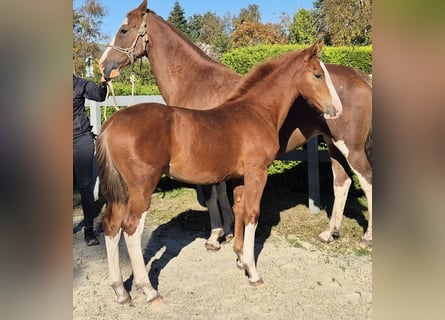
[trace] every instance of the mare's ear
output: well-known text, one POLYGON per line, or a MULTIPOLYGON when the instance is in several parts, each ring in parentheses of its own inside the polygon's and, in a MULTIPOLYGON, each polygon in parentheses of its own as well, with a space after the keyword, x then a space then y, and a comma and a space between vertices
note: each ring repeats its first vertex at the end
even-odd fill
POLYGON ((143 1, 139 7, 138 8, 139 12, 140 10, 142 15, 146 13, 147 9, 147 0, 143 0, 143 1))
POLYGON ((317 39, 312 46, 307 49, 304 60, 305 62, 309 60, 311 58, 315 57, 319 59, 321 58, 321 53, 323 46, 323 42, 321 39, 317 39))

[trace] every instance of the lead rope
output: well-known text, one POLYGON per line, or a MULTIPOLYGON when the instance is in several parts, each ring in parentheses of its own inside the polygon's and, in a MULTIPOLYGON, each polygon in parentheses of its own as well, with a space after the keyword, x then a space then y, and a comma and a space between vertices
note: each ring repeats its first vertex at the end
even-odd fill
POLYGON ((130 81, 132 84, 131 96, 129 105, 132 105, 133 103, 134 94, 135 88, 135 74, 132 70, 130 77, 130 81))
MULTIPOLYGON (((108 99, 110 91, 111 91, 113 99, 115 111, 119 111, 120 109, 117 104, 117 101, 115 96, 114 89, 112 83, 112 81, 108 82, 107 83, 107 93, 105 101, 108 99)), ((135 74, 132 70, 130 77, 130 81, 132 85, 130 103, 127 105, 129 106, 133 104, 133 101, 135 89, 135 74)), ((107 120, 107 104, 105 104, 104 109, 104 120, 107 120)))
MULTIPOLYGON (((112 83, 112 81, 108 82, 107 83, 107 93, 105 101, 107 101, 107 100, 109 96, 110 91, 111 91, 113 99, 114 105, 115 110, 118 111, 121 109, 118 107, 115 95, 114 90, 112 83)), ((104 120, 107 120, 107 104, 105 104, 104 109, 104 120)))

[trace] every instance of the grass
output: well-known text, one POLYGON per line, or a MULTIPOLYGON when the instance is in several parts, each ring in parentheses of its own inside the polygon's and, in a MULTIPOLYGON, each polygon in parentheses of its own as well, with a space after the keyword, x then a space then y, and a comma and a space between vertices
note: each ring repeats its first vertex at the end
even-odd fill
MULTIPOLYGON (((268 181, 261 202, 261 212, 256 235, 257 239, 268 239, 273 234, 284 238, 292 247, 302 247, 302 243, 308 243, 317 248, 336 254, 353 254, 359 256, 372 256, 372 249, 364 249, 359 247, 359 242, 366 228, 368 216, 366 199, 356 183, 353 183, 346 203, 340 238, 329 244, 321 243, 317 238, 319 234, 327 228, 329 221, 329 213, 333 204, 332 185, 332 175, 330 165, 326 163, 320 163, 320 172, 321 212, 317 214, 310 213, 308 209, 307 186, 307 168, 304 162, 296 163, 291 166, 287 166, 278 173, 269 174, 268 181)), ((147 218, 148 225, 159 225, 168 224, 176 227, 187 228, 191 231, 209 232, 210 224, 207 209, 198 204, 194 186, 177 182, 163 177, 153 195, 150 212, 147 218)), ((80 206, 79 196, 74 195, 73 200, 80 206)), ((231 186, 228 182, 228 192, 231 203, 231 186)))

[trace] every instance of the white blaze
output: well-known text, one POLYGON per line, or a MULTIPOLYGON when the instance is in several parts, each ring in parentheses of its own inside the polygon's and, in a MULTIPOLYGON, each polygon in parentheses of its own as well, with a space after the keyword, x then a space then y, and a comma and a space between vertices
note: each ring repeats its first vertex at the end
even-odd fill
POLYGON ((342 104, 340 99, 331 79, 328 71, 323 62, 320 61, 320 64, 325 74, 325 76, 326 82, 332 98, 332 102, 335 107, 337 111, 337 116, 341 115, 342 109, 342 104))
MULTIPOLYGON (((106 58, 108 54, 112 48, 111 47, 115 45, 115 37, 117 36, 114 36, 110 44, 111 45, 107 47, 101 57, 99 62, 101 65, 106 58)), ((126 24, 128 24, 128 20, 126 17, 121 25, 121 27, 126 24)), ((120 28, 119 29, 120 31, 120 28)))

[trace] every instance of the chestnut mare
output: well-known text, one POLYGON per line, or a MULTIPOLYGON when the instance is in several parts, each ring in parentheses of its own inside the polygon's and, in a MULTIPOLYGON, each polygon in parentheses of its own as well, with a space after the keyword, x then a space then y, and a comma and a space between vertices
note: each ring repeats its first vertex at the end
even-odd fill
MULTIPOLYGON (((295 101, 280 132, 280 154, 292 151, 305 143, 312 137, 322 134, 328 146, 331 158, 333 175, 334 202, 328 228, 319 235, 319 239, 326 242, 332 241, 339 236, 344 209, 349 189, 352 181, 348 173, 350 167, 357 176, 368 201, 369 220, 367 229, 361 241, 362 246, 372 245, 372 167, 366 153, 370 153, 372 105, 372 89, 370 76, 351 67, 329 64, 325 64, 344 107, 342 116, 337 119, 325 120, 315 108, 301 97, 295 101)), ((123 24, 119 29, 111 46, 104 52, 101 61, 105 77, 111 78, 117 75, 119 70, 142 56, 147 56, 164 100, 170 105, 180 105, 192 109, 201 109, 212 108, 223 102, 242 77, 225 66, 212 60, 185 37, 172 25, 148 9, 145 0, 139 7, 129 12, 123 24), (198 79, 200 84, 196 86, 198 79)), ((225 183, 220 183, 207 194, 211 195, 206 201, 210 216, 212 232, 206 244, 207 249, 219 249, 218 238, 223 232, 227 233, 231 226, 233 219, 225 192, 225 183), (217 203, 221 206, 224 218, 224 226, 221 221, 217 203)))
POLYGON ((246 269, 251 283, 261 284, 262 280, 256 268, 254 258, 254 241, 260 208, 260 202, 267 178, 267 170, 279 151, 279 131, 296 97, 302 96, 328 118, 339 116, 343 107, 320 57, 322 45, 317 42, 307 49, 290 53, 282 57, 262 64, 245 77, 225 102, 210 110, 196 110, 153 103, 141 103, 117 112, 105 122, 97 141, 97 156, 100 182, 108 202, 103 222, 110 278, 119 303, 131 302, 131 298, 124 288, 119 263, 118 243, 123 229, 132 266, 135 284, 146 294, 148 301, 156 302, 162 299, 150 283, 142 254, 141 240, 145 219, 151 203, 151 196, 163 174, 180 181, 202 185, 237 179, 237 185, 234 190, 234 211, 235 215, 234 250, 237 255, 238 266, 246 269))

